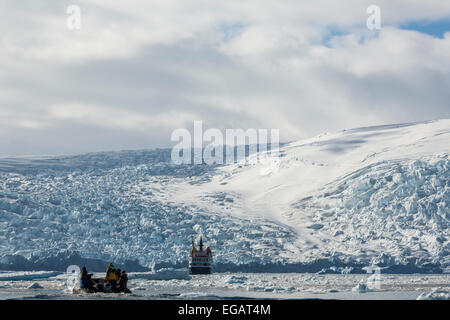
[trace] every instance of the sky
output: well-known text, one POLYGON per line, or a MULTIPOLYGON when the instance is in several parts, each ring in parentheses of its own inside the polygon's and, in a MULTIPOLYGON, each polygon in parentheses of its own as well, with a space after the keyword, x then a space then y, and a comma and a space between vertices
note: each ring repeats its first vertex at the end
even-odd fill
POLYGON ((194 120, 202 120, 204 128, 233 129, 279 129, 281 141, 293 141, 323 133, 364 126, 450 118, 450 1, 446 0, 344 0, 340 1, 188 0, 141 1, 67 0, 1 0, 0 8, 0 156, 68 154, 113 150, 171 147, 176 143, 169 140, 173 131, 180 128, 192 129, 194 120), (381 29, 370 30, 366 24, 370 4, 380 7, 381 29), (76 4, 80 9, 80 29, 68 29, 67 20, 73 16, 66 8, 76 4))

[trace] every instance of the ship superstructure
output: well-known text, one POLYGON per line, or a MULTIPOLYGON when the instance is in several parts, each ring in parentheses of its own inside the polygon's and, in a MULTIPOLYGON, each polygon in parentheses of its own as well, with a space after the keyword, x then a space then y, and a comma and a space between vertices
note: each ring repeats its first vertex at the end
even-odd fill
POLYGON ((210 274, 212 271, 212 251, 208 246, 204 251, 204 247, 202 237, 200 239, 198 250, 195 246, 193 236, 192 239, 192 246, 189 257, 189 274, 210 274))

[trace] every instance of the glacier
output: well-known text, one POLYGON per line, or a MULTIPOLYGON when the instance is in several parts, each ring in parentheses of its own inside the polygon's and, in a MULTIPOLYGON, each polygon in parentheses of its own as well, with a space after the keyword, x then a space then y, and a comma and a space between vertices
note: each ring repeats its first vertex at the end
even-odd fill
POLYGON ((423 272, 438 273, 450 267, 449 207, 450 199, 450 119, 417 123, 379 126, 344 130, 282 145, 279 158, 266 161, 252 161, 257 155, 252 155, 248 161, 227 165, 173 165, 170 160, 171 149, 140 150, 61 156, 0 158, 0 270, 64 270, 70 264, 85 264, 95 271, 102 271, 107 263, 113 261, 130 271, 143 272, 157 269, 186 267, 191 236, 203 235, 205 241, 213 250, 215 271, 358 273, 364 271, 367 266, 377 266, 385 272, 400 273, 423 272))

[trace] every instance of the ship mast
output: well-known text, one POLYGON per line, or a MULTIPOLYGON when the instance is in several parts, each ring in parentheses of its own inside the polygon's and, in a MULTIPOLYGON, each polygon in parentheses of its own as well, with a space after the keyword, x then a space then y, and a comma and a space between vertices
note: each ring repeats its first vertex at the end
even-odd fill
POLYGON ((200 236, 200 240, 199 247, 200 251, 203 251, 203 243, 202 236, 200 236))

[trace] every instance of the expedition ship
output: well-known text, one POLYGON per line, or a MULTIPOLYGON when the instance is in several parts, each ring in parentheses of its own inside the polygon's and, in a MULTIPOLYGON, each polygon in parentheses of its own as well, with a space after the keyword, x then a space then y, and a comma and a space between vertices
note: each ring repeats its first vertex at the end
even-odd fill
POLYGON ((192 236, 192 246, 189 257, 189 274, 211 274, 212 270, 212 253, 210 248, 208 246, 205 251, 203 248, 204 247, 202 237, 200 237, 199 248, 197 249, 194 244, 194 240, 192 236))

